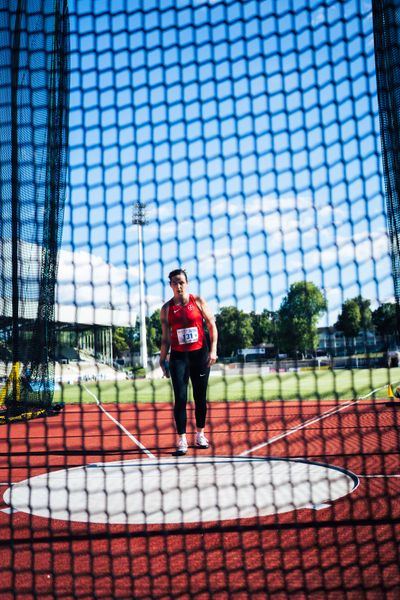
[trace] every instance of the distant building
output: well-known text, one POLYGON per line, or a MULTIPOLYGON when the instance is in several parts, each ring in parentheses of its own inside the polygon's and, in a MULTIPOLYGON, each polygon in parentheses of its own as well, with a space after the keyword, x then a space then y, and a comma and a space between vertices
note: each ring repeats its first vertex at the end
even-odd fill
POLYGON ((344 356, 350 353, 369 353, 380 352, 385 349, 385 341, 382 336, 378 334, 373 330, 361 331, 357 337, 348 339, 344 336, 342 332, 332 327, 323 327, 318 329, 319 341, 317 351, 318 354, 326 354, 332 356, 344 356))
POLYGON ((242 349, 237 350, 237 356, 244 362, 253 362, 257 361, 268 360, 275 357, 276 354, 274 344, 260 344, 259 346, 250 348, 242 349))

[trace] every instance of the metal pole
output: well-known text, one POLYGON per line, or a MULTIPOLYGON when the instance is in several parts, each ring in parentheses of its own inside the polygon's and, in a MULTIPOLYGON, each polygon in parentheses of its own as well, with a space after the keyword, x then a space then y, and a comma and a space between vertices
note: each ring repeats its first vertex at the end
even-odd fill
POLYGON ((145 318, 146 314, 145 307, 144 278, 143 249, 143 237, 142 233, 143 225, 138 223, 138 233, 139 255, 139 292, 140 314, 140 352, 141 364, 144 369, 147 369, 148 363, 147 339, 146 326, 146 322, 145 318))
POLYGON ((148 364, 147 336, 146 327, 146 316, 144 276, 143 227, 146 223, 145 205, 141 202, 137 202, 135 208, 133 223, 138 226, 139 267, 139 305, 140 333, 140 353, 141 365, 146 371, 148 364))

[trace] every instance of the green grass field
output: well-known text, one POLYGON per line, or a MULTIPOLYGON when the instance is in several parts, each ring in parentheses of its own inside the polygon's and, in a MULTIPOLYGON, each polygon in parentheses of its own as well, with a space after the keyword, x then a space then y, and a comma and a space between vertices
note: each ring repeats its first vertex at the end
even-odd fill
MULTIPOLYGON (((317 370, 313 372, 271 374, 266 376, 251 375, 210 378, 209 389, 209 401, 219 401, 292 400, 296 399, 309 400, 340 400, 358 398, 369 395, 374 390, 378 391, 370 397, 385 398, 387 395, 387 384, 396 385, 400 380, 400 369, 396 369, 352 370, 317 370)), ((170 380, 143 380, 145 379, 116 382, 89 382, 84 385, 103 403, 133 403, 172 402, 172 390, 170 380)), ((62 391, 56 392, 54 402, 63 401, 68 404, 96 402, 82 385, 64 385, 62 391)))

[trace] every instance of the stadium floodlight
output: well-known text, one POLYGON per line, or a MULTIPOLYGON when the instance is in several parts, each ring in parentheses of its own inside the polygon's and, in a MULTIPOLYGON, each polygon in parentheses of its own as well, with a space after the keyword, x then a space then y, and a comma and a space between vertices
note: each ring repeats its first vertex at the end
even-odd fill
POLYGON ((134 206, 133 225, 137 224, 139 256, 139 297, 140 341, 140 356, 141 366, 147 370, 148 362, 147 340, 146 329, 145 291, 144 284, 144 267, 143 234, 143 227, 147 224, 146 211, 146 205, 138 200, 134 206))

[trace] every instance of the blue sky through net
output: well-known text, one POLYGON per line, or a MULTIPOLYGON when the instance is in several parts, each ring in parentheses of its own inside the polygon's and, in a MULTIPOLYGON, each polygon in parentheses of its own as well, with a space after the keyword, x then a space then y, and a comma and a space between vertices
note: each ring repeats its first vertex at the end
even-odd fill
POLYGON ((71 2, 71 51, 70 185, 60 260, 58 302, 138 308, 138 257, 136 231, 131 223, 134 202, 146 202, 149 222, 144 230, 146 295, 150 314, 168 296, 167 273, 180 264, 187 269, 194 291, 206 296, 214 310, 231 304, 248 311, 276 310, 293 281, 311 280, 325 292, 329 309, 321 324, 333 324, 344 299, 360 294, 374 305, 392 299, 393 291, 386 225, 380 147, 371 7, 367 1, 315 2, 225 1, 71 2))

